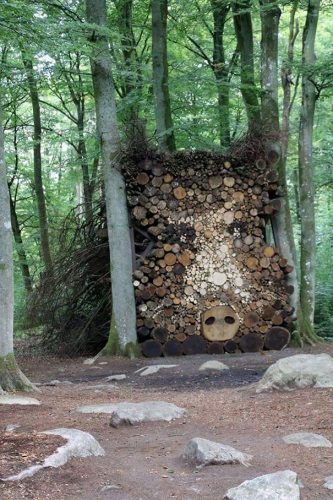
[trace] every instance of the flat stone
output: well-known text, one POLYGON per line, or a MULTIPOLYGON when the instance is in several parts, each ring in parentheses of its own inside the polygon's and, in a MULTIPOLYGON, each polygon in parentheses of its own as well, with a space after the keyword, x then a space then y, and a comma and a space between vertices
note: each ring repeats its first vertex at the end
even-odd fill
POLYGON ((171 403, 160 401, 144 401, 146 402, 136 403, 125 402, 112 404, 92 405, 82 406, 78 408, 78 411, 82 413, 106 413, 111 415, 110 426, 118 427, 121 424, 129 424, 133 425, 137 423, 159 421, 165 421, 169 422, 186 414, 185 410, 171 403))
POLYGON ((313 387, 316 388, 326 388, 333 387, 333 358, 327 354, 311 355, 313 354, 300 354, 281 359, 268 368, 263 377, 257 385, 256 391, 260 392, 272 390, 291 390, 297 388, 313 387))
POLYGON ((329 476, 325 478, 325 482, 323 486, 324 488, 328 489, 333 490, 333 476, 329 476))
POLYGON ((248 463, 252 456, 247 454, 244 454, 230 446, 208 440, 201 438, 192 438, 184 450, 183 458, 202 467, 210 464, 214 465, 221 464, 236 464, 249 465, 248 463))
POLYGON ((56 452, 46 458, 42 464, 29 467, 18 474, 10 476, 4 479, 4 481, 15 481, 24 479, 32 476, 42 469, 48 467, 57 468, 67 463, 71 457, 102 456, 106 454, 95 438, 90 434, 77 429, 61 428, 51 430, 42 432, 42 434, 53 435, 57 435, 61 436, 67 440, 66 444, 57 448, 56 452))
POLYGON ((135 373, 137 373, 141 372, 140 375, 141 376, 145 376, 150 375, 156 373, 162 369, 170 369, 176 367, 180 365, 170 364, 172 365, 154 365, 146 367, 143 367, 136 371, 135 373))
POLYGON ((216 360, 210 360, 206 362, 205 362, 199 367, 199 371, 203 371, 210 370, 218 371, 229 370, 229 367, 223 363, 216 360))
POLYGON ((124 374, 115 374, 117 375, 113 375, 106 377, 106 379, 104 380, 111 381, 118 381, 126 379, 126 375, 124 374))
POLYGON ((296 433, 293 433, 282 438, 288 444, 299 444, 309 448, 312 447, 324 447, 328 448, 332 447, 332 443, 327 439, 323 436, 319 434, 304 432, 300 432, 296 433))
POLYGON ((8 424, 5 429, 5 433, 6 432, 10 433, 15 431, 16 429, 20 428, 20 424, 8 424))
POLYGON ((10 405, 39 405, 42 403, 36 399, 30 397, 22 396, 11 395, 3 394, 5 395, 0 395, 0 406, 1 404, 10 405))
POLYGON ((245 481, 237 487, 228 490, 224 499, 227 500, 300 500, 300 489, 297 480, 297 474, 294 472, 289 470, 285 470, 257 477, 257 478, 245 481))

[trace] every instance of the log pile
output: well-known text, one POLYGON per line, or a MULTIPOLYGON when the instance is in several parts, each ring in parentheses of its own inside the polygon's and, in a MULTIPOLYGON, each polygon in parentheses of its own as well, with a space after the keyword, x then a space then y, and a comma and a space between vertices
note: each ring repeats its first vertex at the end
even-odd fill
POLYGON ((180 152, 172 155, 152 153, 149 158, 127 164, 128 203, 136 231, 142 235, 141 247, 136 249, 138 259, 134 275, 134 283, 137 306, 137 326, 143 354, 149 356, 192 354, 205 352, 212 353, 243 351, 250 352, 262 349, 280 349, 288 343, 293 311, 288 295, 293 292, 285 279, 292 269, 284 257, 280 255, 272 240, 271 219, 280 207, 279 188, 275 172, 262 160, 245 167, 212 153, 202 152, 180 152))

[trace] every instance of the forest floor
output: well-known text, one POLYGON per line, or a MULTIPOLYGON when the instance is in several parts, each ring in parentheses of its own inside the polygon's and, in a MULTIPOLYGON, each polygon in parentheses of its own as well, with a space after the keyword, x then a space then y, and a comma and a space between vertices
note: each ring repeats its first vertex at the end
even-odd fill
MULTIPOLYGON (((42 385, 40 394, 35 395, 41 402, 41 406, 0 406, 0 439, 6 436, 4 430, 8 424, 20 424, 15 433, 26 437, 29 433, 61 427, 75 428, 92 433, 105 450, 105 457, 74 458, 59 469, 44 469, 31 478, 18 482, 0 484, 0 500, 41 499, 61 500, 65 499, 96 500, 101 499, 128 500, 168 499, 187 500, 222 499, 227 489, 257 476, 279 470, 290 469, 297 472, 303 485, 301 496, 302 500, 333 499, 333 492, 323 488, 324 478, 333 474, 333 448, 307 448, 283 443, 282 437, 292 432, 305 431, 320 433, 333 442, 333 389, 308 389, 291 392, 280 392, 256 394, 255 385, 268 366, 280 358, 299 353, 297 349, 287 349, 281 352, 211 356, 202 355, 177 358, 128 360, 117 358, 101 358, 92 366, 83 364, 83 358, 69 359, 49 357, 19 356, 19 364, 33 382, 47 383, 53 380, 69 381, 73 384, 42 385), (110 428, 108 414, 82 414, 77 411, 79 405, 126 401, 137 402, 146 400, 161 400, 174 403, 188 411, 187 416, 169 423, 145 423, 139 426, 110 428), (188 464, 181 458, 185 446, 192 437, 201 437, 233 446, 243 452, 253 455, 250 468, 241 465, 209 466, 200 469, 188 464), (217 359, 228 365, 231 370, 220 372, 199 372, 198 368, 205 360, 217 359), (179 366, 146 376, 134 372, 140 368, 154 364, 175 364, 179 366), (126 374, 126 379, 112 383, 110 388, 89 388, 95 385, 106 383, 105 378, 115 374, 126 374)), ((326 345, 306 350, 313 353, 326 352, 333 354, 333 345, 326 345)), ((39 457, 40 452, 30 447, 23 456, 39 457)))

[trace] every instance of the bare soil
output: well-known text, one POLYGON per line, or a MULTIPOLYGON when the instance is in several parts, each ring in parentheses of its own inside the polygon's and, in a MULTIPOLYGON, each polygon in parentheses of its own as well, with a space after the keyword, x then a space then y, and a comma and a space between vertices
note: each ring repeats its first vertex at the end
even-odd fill
POLYGON ((5 432, 0 434, 0 478, 4 478, 18 473, 31 465, 37 465, 43 463, 44 459, 55 452, 58 447, 66 444, 66 440, 58 436, 45 435, 34 433, 19 433, 5 432))
MULTIPOLYGON (((43 470, 33 477, 17 483, 0 483, 0 498, 6 500, 37 499, 74 499, 93 500, 102 499, 127 500, 166 499, 189 500, 222 499, 227 489, 259 475, 285 469, 296 471, 303 485, 301 496, 302 500, 333 499, 333 492, 323 488, 324 478, 333 474, 333 448, 308 448, 285 444, 281 437, 292 432, 305 431, 320 433, 333 442, 333 389, 309 389, 290 392, 256 394, 255 385, 269 365, 282 357, 299 353, 294 348, 280 352, 211 356, 206 355, 150 360, 141 359, 132 361, 119 358, 101 358, 92 366, 84 365, 82 357, 74 360, 51 357, 19 357, 20 366, 34 382, 49 384, 52 380, 71 381, 72 384, 41 385, 41 393, 35 396, 43 403, 39 406, 0 406, 0 432, 9 424, 21 424, 17 432, 26 434, 58 427, 77 428, 91 433, 106 451, 105 457, 93 457, 72 460, 62 468, 43 470), (115 429, 109 426, 109 416, 105 414, 82 414, 77 411, 79 405, 126 401, 136 402, 147 400, 162 400, 174 403, 188 410, 187 416, 169 423, 153 423, 115 429), (209 466, 199 470, 183 461, 181 456, 187 442, 194 437, 202 437, 231 445, 244 452, 253 455, 252 466, 247 468, 241 465, 209 466), (227 364, 231 370, 220 372, 198 372, 199 366, 208 359, 217 359, 227 364), (176 368, 165 370, 145 377, 135 372, 138 368, 154 364, 178 364, 176 368), (106 376, 122 373, 128 375, 125 380, 110 383, 108 388, 95 387, 106 382, 106 376)), ((325 352, 333 353, 333 346, 326 345, 307 350, 314 353, 325 352)), ((36 443, 34 454, 39 457, 40 443, 36 443)))

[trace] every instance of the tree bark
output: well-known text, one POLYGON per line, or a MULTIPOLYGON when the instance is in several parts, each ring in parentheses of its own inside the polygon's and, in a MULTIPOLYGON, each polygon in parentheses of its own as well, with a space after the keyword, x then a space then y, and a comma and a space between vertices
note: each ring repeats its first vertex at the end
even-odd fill
POLYGON ((299 185, 301 223, 300 262, 300 303, 302 314, 299 323, 299 332, 306 342, 313 343, 321 339, 314 332, 313 324, 315 300, 315 241, 316 237, 315 226, 314 199, 314 179, 312 155, 313 139, 313 131, 316 97, 316 90, 309 71, 310 66, 315 64, 315 43, 320 5, 320 0, 308 0, 308 7, 306 21, 303 33, 302 61, 303 65, 302 88, 302 100, 300 116, 298 154, 299 160, 299 185))
POLYGON ((155 105, 155 114, 158 142, 161 150, 175 151, 176 147, 171 110, 168 80, 167 34, 167 24, 168 0, 152 0, 152 52, 153 74, 153 89, 155 105))
POLYGON ((35 79, 32 60, 22 50, 22 58, 24 66, 26 70, 31 101, 33 112, 33 118, 34 126, 33 139, 34 143, 33 147, 34 165, 34 185, 36 196, 39 222, 41 253, 45 269, 48 273, 52 273, 52 261, 49 240, 49 231, 46 206, 44 189, 43 185, 42 168, 41 146, 42 134, 40 106, 37 84, 35 79))
MULTIPOLYGON (((137 351, 136 320, 136 311, 132 277, 132 261, 131 244, 125 185, 119 162, 119 150, 120 140, 116 113, 115 94, 112 73, 111 60, 107 37, 103 31, 99 32, 94 29, 90 39, 92 47, 91 63, 96 109, 97 126, 101 147, 107 217, 109 247, 110 251, 111 282, 112 288, 112 314, 111 327, 107 344, 104 349, 105 353, 119 353, 134 356, 137 351)), ((107 14, 105 0, 86 0, 86 10, 88 22, 98 26, 105 30, 107 14)))
POLYGON ((293 287, 294 291, 291 297, 292 306, 297 310, 299 301, 296 250, 293 234, 287 186, 285 165, 283 159, 279 118, 278 87, 278 38, 280 11, 277 3, 270 0, 261 0, 261 24, 262 28, 261 51, 261 75, 262 95, 261 110, 263 131, 267 138, 266 142, 267 156, 270 164, 276 168, 282 193, 281 208, 272 217, 272 223, 275 242, 281 253, 293 268, 292 272, 288 274, 288 283, 293 287))
POLYGON ((31 390, 32 386, 28 380, 19 369, 15 361, 13 341, 13 322, 14 300, 13 269, 12 236, 9 196, 4 155, 4 141, 2 121, 2 114, 0 108, 0 239, 1 243, 0 248, 0 393, 4 391, 27 390, 31 390))
POLYGON ((229 82, 229 70, 226 64, 224 45, 224 28, 230 6, 226 4, 224 0, 211 0, 214 24, 213 37, 213 69, 216 80, 218 97, 219 129, 219 136, 221 146, 226 148, 230 146, 230 125, 229 82))
POLYGON ((253 36, 252 21, 250 9, 251 5, 251 0, 237 0, 233 2, 233 13, 234 27, 241 58, 241 91, 247 115, 249 131, 256 130, 260 127, 260 108, 254 74, 254 55, 253 36))

